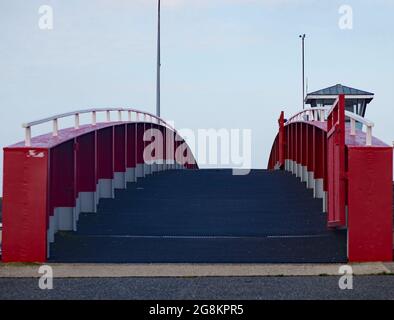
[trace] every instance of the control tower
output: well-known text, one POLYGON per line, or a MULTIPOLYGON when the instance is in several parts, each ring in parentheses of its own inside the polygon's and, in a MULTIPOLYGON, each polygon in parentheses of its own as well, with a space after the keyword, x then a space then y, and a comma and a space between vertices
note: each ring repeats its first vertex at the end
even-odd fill
POLYGON ((339 94, 345 94, 345 108, 346 110, 357 114, 363 117, 365 116, 366 109, 368 104, 372 101, 374 97, 374 93, 372 93, 365 91, 345 86, 341 84, 337 84, 337 85, 323 89, 310 93, 308 93, 305 99, 305 103, 310 105, 312 107, 319 107, 332 106, 336 99, 339 94))

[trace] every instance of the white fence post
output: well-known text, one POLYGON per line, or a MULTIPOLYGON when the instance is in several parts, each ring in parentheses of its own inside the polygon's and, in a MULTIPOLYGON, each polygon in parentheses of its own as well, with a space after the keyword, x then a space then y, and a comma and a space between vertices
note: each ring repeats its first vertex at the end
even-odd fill
POLYGON ((96 113, 96 111, 93 111, 92 114, 92 125, 95 126, 97 122, 96 113))
POLYGON ((372 144, 372 126, 370 125, 367 126, 366 139, 366 144, 367 146, 371 146, 372 144))
POLYGON ((350 133, 353 137, 356 133, 356 123, 355 119, 352 118, 350 119, 351 123, 351 133, 350 133))
POLYGON ((53 119, 53 135, 54 137, 58 136, 58 119, 53 119))
POLYGON ((79 115, 77 112, 75 115, 75 129, 79 129, 80 126, 79 115))
POLYGON ((31 127, 26 127, 25 130, 25 146, 30 147, 31 145, 31 127))

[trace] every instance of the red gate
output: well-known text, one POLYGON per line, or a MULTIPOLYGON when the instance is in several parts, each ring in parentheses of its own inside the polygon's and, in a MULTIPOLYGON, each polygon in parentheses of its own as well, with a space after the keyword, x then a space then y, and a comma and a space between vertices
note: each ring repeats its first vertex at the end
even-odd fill
POLYGON ((328 227, 346 227, 346 213, 345 192, 346 192, 345 169, 345 95, 340 95, 330 111, 328 115, 327 124, 327 173, 328 177, 327 181, 328 185, 328 199, 327 203, 328 209, 328 227))

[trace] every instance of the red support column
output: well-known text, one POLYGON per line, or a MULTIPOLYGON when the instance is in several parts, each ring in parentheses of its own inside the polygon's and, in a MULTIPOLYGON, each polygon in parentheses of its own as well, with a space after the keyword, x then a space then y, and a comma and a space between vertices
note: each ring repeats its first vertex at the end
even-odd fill
POLYGON ((49 226, 52 232, 54 226, 54 232, 61 231, 76 231, 76 224, 77 220, 76 213, 76 193, 75 154, 74 154, 76 145, 74 139, 72 139, 51 149, 50 152, 50 177, 49 190, 50 194, 49 209, 50 218, 49 221, 49 226))
POLYGON ((323 131, 322 134, 323 138, 322 143, 323 159, 322 157, 323 169, 323 192, 324 190, 323 199, 323 210, 324 212, 328 212, 328 178, 328 149, 327 136, 327 132, 323 131))
POLYGON ((296 156, 297 168, 296 175, 297 177, 301 177, 301 169, 302 151, 301 132, 301 125, 300 123, 296 123, 296 138, 297 152, 296 156))
POLYGON ((4 148, 4 155, 3 198, 3 224, 2 257, 3 262, 45 262, 47 258, 47 238, 48 216, 48 208, 49 153, 47 149, 35 148, 4 148))
POLYGON ((182 166, 182 156, 183 156, 182 152, 180 152, 182 148, 181 145, 181 141, 179 141, 179 137, 176 133, 172 133, 172 143, 173 147, 171 151, 170 151, 173 156, 174 164, 177 166, 182 166))
POLYGON ((310 188, 314 188, 314 161, 315 147, 313 139, 314 135, 314 130, 315 126, 311 125, 308 125, 307 128, 308 151, 307 156, 308 160, 307 161, 307 176, 308 174, 307 181, 307 187, 310 188))
POLYGON ((285 170, 288 171, 290 170, 289 166, 291 158, 291 153, 290 136, 290 126, 288 125, 289 126, 285 126, 285 130, 286 138, 285 137, 286 144, 285 148, 286 152, 285 161, 285 170))
POLYGON ((273 158, 272 165, 273 169, 274 169, 277 162, 277 151, 278 137, 276 136, 274 141, 273 150, 273 158))
POLYGON ((293 174, 294 172, 295 151, 294 134, 294 124, 290 124, 289 127, 290 136, 289 137, 290 157, 291 162, 290 165, 290 170, 293 174))
MULTIPOLYGON (((299 161, 299 149, 300 145, 299 140, 299 123, 295 123, 294 126, 295 126, 294 130, 295 136, 294 134, 295 149, 295 153, 296 163, 300 162, 299 161)), ((297 169, 296 174, 298 171, 298 166, 297 169)))
MULTIPOLYGON (((144 160, 144 169, 145 175, 148 175, 152 173, 151 157, 149 150, 149 147, 151 143, 152 142, 148 140, 144 140, 144 151, 143 149, 144 156, 143 154, 144 160)), ((149 139, 149 130, 151 130, 152 126, 152 124, 150 123, 145 123, 144 126, 144 135, 146 139, 149 139)))
POLYGON ((296 123, 294 123, 294 148, 295 164, 295 168, 294 172, 297 177, 298 171, 298 153, 299 155, 298 148, 299 145, 298 140, 298 124, 296 123))
POLYGON ((158 161, 160 156, 161 150, 160 151, 161 146, 159 145, 161 142, 161 138, 157 136, 162 134, 161 133, 161 132, 158 125, 154 123, 151 124, 152 132, 152 142, 151 153, 152 171, 153 173, 158 171, 158 161))
POLYGON ((300 140, 301 144, 300 153, 300 163, 303 168, 305 161, 305 142, 304 127, 304 123, 300 123, 300 140))
POLYGON ((278 121, 279 127, 278 146, 278 159, 279 165, 282 169, 283 168, 285 160, 285 139, 284 116, 284 112, 282 111, 280 115, 280 117, 278 121))
POLYGON ((109 127, 97 131, 97 162, 98 196, 100 198, 114 198, 114 132, 114 127, 109 127))
POLYGON ((136 155, 137 151, 136 147, 137 125, 134 123, 130 124, 127 124, 126 151, 126 181, 129 182, 135 182, 136 180, 136 168, 137 160, 136 155))
POLYGON ((161 129, 163 136, 163 152, 162 159, 163 157, 162 165, 162 169, 160 170, 166 170, 167 168, 167 167, 166 163, 169 151, 168 149, 169 145, 173 143, 173 141, 169 139, 166 127, 162 126, 161 129))
POLYGON ((325 159, 324 161, 325 156, 324 149, 325 149, 324 144, 325 138, 323 130, 315 127, 314 132, 314 141, 313 143, 315 147, 314 160, 314 185, 315 183, 314 190, 314 197, 322 199, 324 196, 324 173, 325 159))
POLYGON ((307 180, 307 158, 308 160, 307 154, 307 150, 308 146, 307 145, 308 142, 307 137, 307 124, 305 123, 301 123, 301 135, 302 151, 302 155, 301 164, 302 168, 301 175, 301 181, 306 182, 307 180))
POLYGON ((122 124, 123 125, 118 125, 114 127, 114 188, 119 189, 126 189, 126 125, 122 124))
POLYGON ((348 212, 348 257, 350 262, 393 261, 393 237, 392 168, 393 160, 391 147, 348 147, 348 212))
POLYGON ((283 162, 283 169, 285 166, 286 161, 288 158, 288 149, 287 142, 288 144, 287 137, 287 129, 284 125, 283 130, 283 162))
POLYGON ((145 123, 137 123, 137 127, 136 146, 136 174, 137 178, 145 177, 145 170, 144 166, 145 162, 143 157, 144 147, 144 143, 143 138, 145 129, 144 124, 145 123))
POLYGON ((291 126, 291 142, 290 140, 291 146, 291 151, 292 169, 292 173, 295 173, 295 169, 296 167, 295 163, 296 159, 296 145, 295 134, 295 130, 296 128, 294 123, 292 123, 291 126))
POLYGON ((167 161, 169 164, 167 167, 170 169, 174 169, 180 163, 177 163, 175 153, 179 145, 179 141, 177 141, 177 134, 172 130, 167 128, 166 131, 166 137, 167 135, 166 144, 166 157, 167 161))
POLYGON ((91 132, 93 133, 86 134, 76 138, 76 146, 77 144, 76 153, 76 187, 77 193, 76 198, 79 199, 80 212, 95 212, 97 200, 96 197, 96 187, 97 189, 96 178, 97 167, 96 160, 96 132, 91 132))

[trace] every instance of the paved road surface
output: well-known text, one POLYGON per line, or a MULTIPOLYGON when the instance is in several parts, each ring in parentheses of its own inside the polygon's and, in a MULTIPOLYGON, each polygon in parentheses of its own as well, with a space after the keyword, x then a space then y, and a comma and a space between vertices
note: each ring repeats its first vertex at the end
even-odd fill
POLYGON ((198 278, 142 278, 60 279, 54 279, 54 289, 45 291, 38 289, 38 279, 0 279, 0 299, 148 299, 200 299, 204 300, 227 299, 369 299, 394 299, 394 276, 360 276, 354 278, 354 290, 341 291, 338 286, 338 277, 234 277, 198 278))

